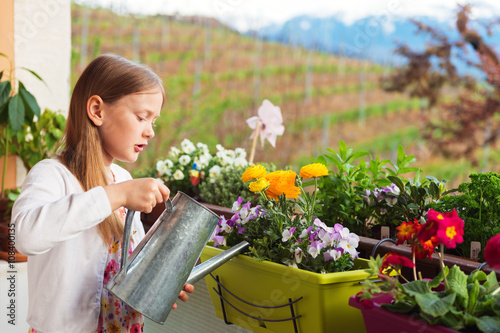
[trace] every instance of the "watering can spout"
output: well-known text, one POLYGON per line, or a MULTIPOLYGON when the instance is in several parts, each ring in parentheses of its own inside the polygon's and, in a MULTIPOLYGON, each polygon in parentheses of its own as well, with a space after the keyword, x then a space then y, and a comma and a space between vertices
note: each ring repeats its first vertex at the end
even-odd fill
POLYGON ((238 244, 234 246, 218 255, 199 265, 195 266, 190 275, 186 283, 191 284, 195 283, 223 264, 225 263, 235 256, 239 254, 247 248, 250 244, 246 241, 243 241, 238 244))

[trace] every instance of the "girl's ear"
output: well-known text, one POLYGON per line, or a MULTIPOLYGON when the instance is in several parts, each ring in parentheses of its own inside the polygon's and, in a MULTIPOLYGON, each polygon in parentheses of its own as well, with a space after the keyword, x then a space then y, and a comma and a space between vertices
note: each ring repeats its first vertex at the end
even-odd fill
POLYGON ((97 95, 93 95, 88 99, 87 104, 87 114, 91 121, 97 126, 101 126, 103 122, 104 110, 105 105, 104 102, 101 97, 97 95))

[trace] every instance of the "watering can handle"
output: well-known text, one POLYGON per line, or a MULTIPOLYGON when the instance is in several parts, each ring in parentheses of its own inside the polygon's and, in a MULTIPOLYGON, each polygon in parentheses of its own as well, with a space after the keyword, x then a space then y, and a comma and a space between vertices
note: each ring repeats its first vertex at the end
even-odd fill
MULTIPOLYGON (((119 272, 117 274, 116 279, 119 284, 124 278, 126 274, 128 263, 128 250, 130 242, 130 237, 131 229, 135 213, 136 212, 132 210, 128 210, 125 223, 124 230, 122 245, 121 260, 119 272)), ((169 215, 173 209, 172 201, 169 197, 165 203, 166 211, 169 215)))

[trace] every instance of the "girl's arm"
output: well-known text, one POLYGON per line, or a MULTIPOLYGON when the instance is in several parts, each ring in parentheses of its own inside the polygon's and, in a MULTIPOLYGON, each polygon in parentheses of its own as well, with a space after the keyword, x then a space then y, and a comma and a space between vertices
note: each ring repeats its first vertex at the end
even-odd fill
POLYGON ((20 195, 14 204, 11 221, 14 225, 16 234, 16 247, 22 254, 31 255, 44 253, 60 243, 75 237, 80 233, 97 225, 112 213, 110 202, 103 187, 97 187, 85 192, 81 192, 81 187, 79 183, 63 165, 53 160, 45 160, 34 166, 27 176, 23 184, 20 195))

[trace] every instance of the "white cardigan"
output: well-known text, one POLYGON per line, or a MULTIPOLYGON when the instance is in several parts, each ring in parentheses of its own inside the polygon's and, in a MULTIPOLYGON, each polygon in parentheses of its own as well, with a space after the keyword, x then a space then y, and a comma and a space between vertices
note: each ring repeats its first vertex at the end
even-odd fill
MULTIPOLYGON (((29 304, 27 321, 32 328, 42 333, 96 332, 101 305, 101 294, 108 249, 100 237, 96 226, 112 213, 110 203, 103 187, 97 187, 85 192, 73 174, 61 163, 55 159, 48 159, 40 162, 31 169, 23 184, 20 195, 13 207, 11 222, 15 224, 16 239, 15 244, 18 251, 28 256, 28 284, 29 304)), ((136 213, 133 228, 133 243, 137 245, 144 236, 144 230, 138 214, 136 213)), ((132 178, 125 169, 113 164, 112 169, 118 183, 132 178)))

